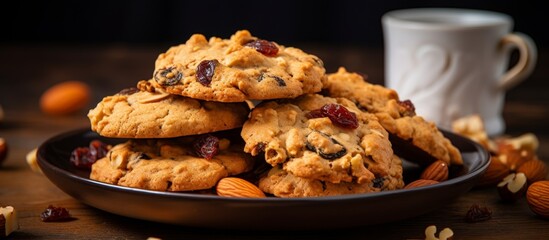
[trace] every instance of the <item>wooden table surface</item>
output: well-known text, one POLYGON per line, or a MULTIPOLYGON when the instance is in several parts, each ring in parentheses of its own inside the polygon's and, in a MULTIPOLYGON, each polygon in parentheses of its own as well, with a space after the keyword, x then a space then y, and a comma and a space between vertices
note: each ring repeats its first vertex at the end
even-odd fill
MULTIPOLYGON (((54 117, 43 114, 39 109, 39 97, 44 90, 55 83, 70 80, 81 80, 91 85, 93 96, 89 108, 93 107, 103 97, 151 76, 156 56, 169 46, 136 46, 114 45, 102 46, 20 45, 0 45, 0 104, 4 107, 5 118, 0 124, 0 136, 6 139, 10 148, 9 156, 0 169, 0 206, 12 205, 18 210, 20 229, 10 235, 8 239, 146 239, 153 236, 163 239, 313 239, 323 238, 344 239, 419 239, 424 237, 424 229, 429 225, 435 225, 439 228, 450 227, 454 231, 456 239, 549 239, 549 221, 538 218, 529 209, 524 198, 513 204, 501 203, 495 188, 473 189, 441 208, 420 216, 398 222, 339 230, 282 232, 272 225, 272 231, 240 231, 190 228, 138 220, 119 216, 82 204, 53 185, 44 175, 31 171, 25 160, 26 154, 54 135, 77 128, 90 126, 85 110, 72 116, 54 117), (39 215, 49 205, 66 207, 77 220, 67 222, 46 223, 41 221, 39 215), (472 204, 485 205, 493 211, 492 220, 476 223, 465 223, 464 216, 472 204)), ((540 141, 539 157, 547 162, 549 158, 549 96, 546 92, 549 74, 547 55, 542 51, 539 56, 539 62, 533 76, 507 94, 504 115, 507 126, 507 134, 514 136, 529 132, 536 134, 540 141)), ((358 47, 324 46, 298 46, 323 58, 328 72, 334 72, 340 66, 345 66, 350 70, 368 74, 370 81, 383 84, 383 52, 379 49, 370 49, 358 47)), ((337 221, 337 219, 325 219, 325 221, 337 221)))

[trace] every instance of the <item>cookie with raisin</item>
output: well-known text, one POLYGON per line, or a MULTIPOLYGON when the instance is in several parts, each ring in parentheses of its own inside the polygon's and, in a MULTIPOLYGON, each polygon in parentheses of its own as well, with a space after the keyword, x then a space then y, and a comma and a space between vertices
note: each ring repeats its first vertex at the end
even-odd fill
POLYGON ((336 73, 328 74, 327 80, 324 84, 322 91, 324 95, 332 97, 345 97, 356 103, 362 111, 375 114, 382 126, 388 131, 396 153, 400 156, 412 161, 423 165, 427 165, 437 160, 441 160, 449 164, 462 165, 463 161, 459 151, 442 133, 433 123, 416 114, 414 104, 409 100, 400 100, 396 91, 385 87, 367 82, 362 75, 355 73, 347 72, 345 68, 340 68, 336 73))
POLYGON ((105 137, 122 138, 168 138, 213 132, 241 127, 246 119, 250 109, 246 103, 226 103, 205 101, 159 92, 152 93, 135 89, 126 90, 114 95, 105 97, 87 115, 90 121, 92 130, 105 137))
POLYGON ((313 179, 298 177, 278 167, 272 168, 267 174, 263 175, 259 181, 259 188, 263 191, 278 197, 288 198, 293 197, 309 197, 332 196, 350 194, 355 194, 377 192, 390 190, 401 189, 404 185, 402 174, 402 162, 398 156, 394 155, 388 166, 389 171, 387 175, 383 177, 379 177, 369 182, 362 183, 352 182, 346 182, 334 183, 313 179))
POLYGON ((251 170, 254 162, 250 155, 242 152, 242 141, 235 138, 228 138, 215 133, 203 135, 169 139, 133 139, 115 146, 110 149, 106 156, 93 164, 91 172, 90 179, 117 185, 144 189, 164 191, 191 191, 213 188, 221 178, 239 174, 251 170))
POLYGON ((263 155, 266 162, 273 166, 281 165, 282 169, 298 177, 323 181, 332 183, 353 182, 361 184, 371 182, 377 178, 387 176, 389 171, 388 165, 392 160, 393 152, 388 138, 388 134, 379 123, 376 117, 372 114, 360 111, 355 104, 346 99, 325 97, 317 94, 307 94, 294 99, 274 101, 264 101, 253 109, 249 118, 245 123, 240 134, 246 143, 244 150, 255 156, 263 155))
POLYGON ((322 61, 317 57, 294 47, 286 47, 273 42, 257 38, 246 30, 241 30, 232 35, 229 40, 216 37, 212 37, 208 40, 204 35, 194 34, 183 44, 172 47, 164 53, 160 54, 155 63, 155 68, 152 79, 147 82, 140 82, 139 88, 143 90, 154 88, 161 89, 165 92, 208 101, 231 102, 242 102, 246 100, 259 100, 283 98, 294 98, 302 94, 319 92, 325 77, 325 71, 322 61))

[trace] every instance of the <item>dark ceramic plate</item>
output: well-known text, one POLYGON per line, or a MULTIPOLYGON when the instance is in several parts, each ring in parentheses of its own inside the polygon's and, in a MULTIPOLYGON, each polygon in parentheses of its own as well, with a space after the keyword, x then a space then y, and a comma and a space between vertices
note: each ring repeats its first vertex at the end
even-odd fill
MULTIPOLYGON (((189 226, 212 228, 249 229, 315 229, 341 228, 390 222, 413 217, 429 212, 447 204, 472 188, 488 165, 490 155, 477 144, 463 137, 450 133, 444 133, 461 151, 464 161, 464 168, 451 171, 451 179, 435 185, 405 190, 398 190, 375 193, 311 198, 297 198, 287 199, 271 197, 259 199, 232 198, 201 194, 153 191, 112 185, 88 179, 89 171, 78 169, 72 166, 69 160, 71 151, 77 147, 87 146, 91 140, 98 139, 111 144, 124 141, 120 139, 104 139, 88 129, 81 129, 58 135, 44 142, 38 149, 38 164, 49 179, 61 189, 79 201, 96 208, 116 214, 139 219, 189 226)), ((403 164, 408 177, 419 170, 415 165, 403 164)))

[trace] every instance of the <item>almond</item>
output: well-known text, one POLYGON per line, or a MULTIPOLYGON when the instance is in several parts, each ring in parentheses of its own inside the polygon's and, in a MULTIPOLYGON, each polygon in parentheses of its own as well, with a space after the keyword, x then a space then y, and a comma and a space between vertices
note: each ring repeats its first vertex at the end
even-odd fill
POLYGON ((420 177, 422 179, 430 180, 434 180, 440 182, 447 180, 448 178, 449 173, 448 164, 442 161, 438 160, 437 160, 427 167, 422 173, 420 177))
POLYGON ((67 115, 78 111, 87 106, 90 100, 90 90, 87 84, 79 81, 67 81, 55 85, 46 90, 42 95, 40 99, 40 108, 44 113, 52 115, 67 115))
POLYGON ((527 201, 530 208, 534 213, 544 218, 549 219, 549 181, 539 181, 534 183, 528 188, 526 196, 527 196, 527 201))
POLYGON ((432 180, 423 179, 419 179, 410 183, 404 187, 404 189, 408 189, 420 187, 431 185, 439 183, 438 181, 432 180))
POLYGON ((150 93, 146 93, 147 96, 137 100, 140 103, 147 103, 158 102, 170 96, 170 94, 166 93, 154 93, 156 94, 150 93))
POLYGON ((530 184, 541 180, 545 180, 547 176, 548 172, 548 168, 544 162, 536 158, 535 159, 528 161, 524 163, 518 168, 517 172, 521 172, 525 174, 530 184))
POLYGON ((478 183, 477 182, 477 186, 482 187, 488 187, 497 185, 500 182, 508 175, 511 173, 511 172, 508 166, 504 164, 500 161, 500 157, 494 156, 492 156, 488 167, 486 171, 481 177, 478 183))
POLYGON ((259 198, 266 197, 264 193, 255 185, 243 179, 231 177, 227 177, 220 180, 217 185, 216 189, 219 196, 234 197, 238 197, 259 198))

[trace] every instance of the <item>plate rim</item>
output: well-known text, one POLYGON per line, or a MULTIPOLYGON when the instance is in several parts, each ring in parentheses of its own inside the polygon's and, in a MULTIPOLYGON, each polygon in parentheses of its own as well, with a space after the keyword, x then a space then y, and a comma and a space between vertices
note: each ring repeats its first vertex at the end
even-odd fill
MULTIPOLYGON (((62 174, 72 179, 87 185, 91 185, 97 187, 105 188, 111 191, 120 191, 132 194, 141 194, 152 195, 161 197, 180 198, 196 200, 223 201, 230 201, 256 203, 287 202, 291 203, 306 202, 314 202, 353 201, 368 198, 381 198, 400 193, 404 195, 409 194, 448 187, 452 185, 461 183, 465 179, 482 174, 488 168, 490 155, 487 150, 477 143, 460 135, 442 130, 446 138, 448 133, 456 137, 461 138, 474 146, 476 151, 474 151, 482 156, 479 160, 486 159, 486 161, 463 175, 432 185, 408 189, 399 189, 386 191, 355 194, 350 194, 331 196, 282 198, 278 197, 254 198, 243 198, 193 193, 161 191, 152 190, 121 186, 102 182, 86 178, 81 177, 55 165, 49 162, 44 155, 48 145, 66 137, 78 134, 82 135, 90 133, 97 134, 89 128, 79 128, 60 133, 49 138, 40 145, 37 152, 37 162, 41 169, 45 167, 49 168, 58 174, 62 174)), ((120 138, 121 141, 126 138, 120 138)), ((99 135, 99 137, 105 138, 99 135)))

